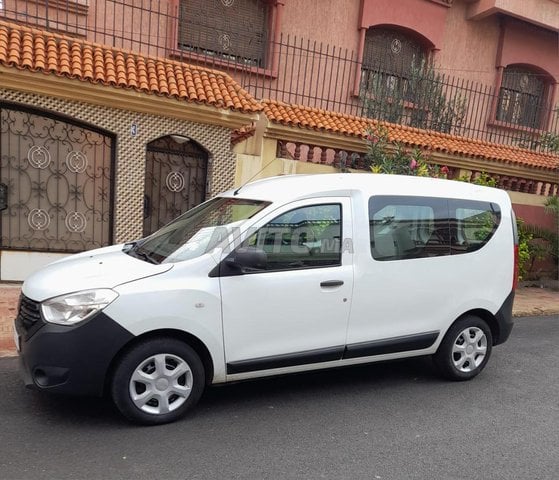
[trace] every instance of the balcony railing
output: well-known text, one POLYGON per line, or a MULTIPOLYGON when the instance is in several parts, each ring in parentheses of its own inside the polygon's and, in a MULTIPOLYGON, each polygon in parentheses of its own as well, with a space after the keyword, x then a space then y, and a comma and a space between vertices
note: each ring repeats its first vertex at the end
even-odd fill
POLYGON ((180 33, 196 25, 196 19, 181 18, 180 0, 100 0, 93 2, 86 0, 3 0, 0 18, 42 28, 137 53, 167 57, 228 72, 248 91, 258 99, 266 98, 358 116, 367 116, 424 129, 549 152, 551 145, 559 143, 559 109, 547 100, 527 105, 527 95, 512 96, 493 87, 466 79, 440 74, 435 70, 417 70, 406 76, 385 71, 362 68, 354 52, 302 38, 265 32, 265 49, 259 62, 246 62, 237 50, 232 54, 231 43, 234 36, 227 37, 227 42, 219 40, 213 44, 224 48, 181 48, 180 33))

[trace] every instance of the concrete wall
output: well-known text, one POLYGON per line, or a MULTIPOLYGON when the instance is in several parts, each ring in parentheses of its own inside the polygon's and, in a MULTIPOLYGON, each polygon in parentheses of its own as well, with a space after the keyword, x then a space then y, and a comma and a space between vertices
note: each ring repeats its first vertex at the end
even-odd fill
POLYGON ((283 18, 281 24, 281 32, 285 35, 307 38, 352 51, 357 52, 359 39, 358 28, 360 9, 360 0, 285 0, 285 6, 283 10, 283 18))
POLYGON ((463 78, 475 82, 479 82, 489 86, 494 84, 496 71, 495 64, 500 32, 498 20, 494 17, 485 18, 477 21, 466 21, 467 4, 460 0, 454 2, 447 15, 442 42, 442 47, 435 55, 435 63, 440 71, 446 74, 463 78))
POLYGON ((339 170, 331 166, 297 161, 289 159, 275 158, 271 160, 258 156, 242 154, 237 154, 235 181, 235 186, 238 187, 248 182, 264 178, 281 175, 331 173, 339 172, 339 170))
POLYGON ((523 220, 526 224, 537 225, 553 231, 557 229, 557 222, 553 215, 545 212, 544 205, 548 197, 541 196, 517 192, 509 192, 516 215, 523 220))

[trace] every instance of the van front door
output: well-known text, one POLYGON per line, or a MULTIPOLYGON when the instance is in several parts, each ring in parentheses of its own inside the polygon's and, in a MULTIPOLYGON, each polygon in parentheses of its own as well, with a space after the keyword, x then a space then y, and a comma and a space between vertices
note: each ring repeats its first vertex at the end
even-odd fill
POLYGON ((350 199, 333 197, 325 199, 315 199, 296 202, 277 210, 248 233, 241 246, 225 257, 224 265, 230 265, 222 270, 221 283, 225 353, 228 375, 283 368, 341 359, 344 348, 353 284, 352 250, 348 247, 352 234, 350 199), (240 249, 256 252, 257 262, 241 274, 230 267, 236 258, 241 258, 240 249))

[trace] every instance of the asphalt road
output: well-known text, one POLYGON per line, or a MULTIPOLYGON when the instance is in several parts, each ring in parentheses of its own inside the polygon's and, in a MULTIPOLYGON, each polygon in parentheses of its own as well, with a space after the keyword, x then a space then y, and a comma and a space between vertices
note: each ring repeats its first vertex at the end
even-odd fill
POLYGON ((559 318, 544 317, 518 319, 510 341, 494 350, 492 359, 483 373, 470 383, 451 383, 437 379, 427 358, 320 372, 214 388, 207 391, 196 411, 179 423, 157 427, 135 427, 123 421, 108 401, 51 396, 26 390, 20 383, 15 358, 0 359, 0 480, 25 479, 319 479, 487 479, 557 480, 559 469, 559 318))

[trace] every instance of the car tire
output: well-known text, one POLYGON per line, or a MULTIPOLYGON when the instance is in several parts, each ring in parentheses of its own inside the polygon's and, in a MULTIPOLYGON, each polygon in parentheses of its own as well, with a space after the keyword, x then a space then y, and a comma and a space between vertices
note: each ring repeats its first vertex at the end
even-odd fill
POLYGON ((204 389, 205 383, 204 367, 197 353, 187 343, 171 338, 156 338, 143 341, 135 345, 120 358, 115 368, 111 383, 111 396, 117 408, 125 417, 134 422, 145 425, 154 425, 172 422, 186 414, 198 401, 204 389))
POLYGON ((491 331, 486 322, 482 319, 473 315, 466 315, 458 320, 450 327, 433 358, 435 365, 440 373, 444 378, 456 381, 470 380, 480 373, 486 365, 491 354, 493 341, 491 331))

